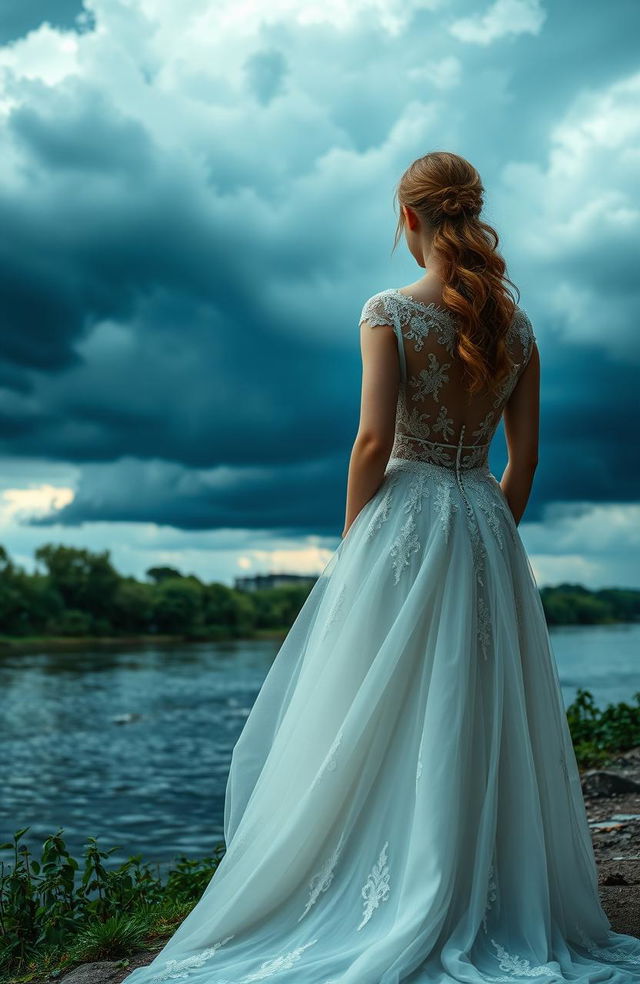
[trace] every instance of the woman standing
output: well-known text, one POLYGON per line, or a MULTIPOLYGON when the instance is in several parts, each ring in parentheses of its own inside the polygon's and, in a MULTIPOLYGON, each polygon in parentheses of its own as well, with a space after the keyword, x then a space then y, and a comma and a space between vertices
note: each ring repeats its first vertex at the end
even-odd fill
POLYGON ((484 984, 497 981, 595 984, 640 982, 640 940, 613 932, 598 898, 597 874, 580 782, 539 592, 517 528, 529 495, 538 457, 539 356, 531 321, 510 295, 496 232, 481 219, 484 189, 475 167, 456 154, 435 151, 413 162, 398 184, 399 228, 425 276, 407 288, 386 288, 366 300, 360 322, 363 371, 360 425, 350 460, 344 535, 277 654, 234 749, 225 800, 225 855, 200 900, 150 966, 135 970, 126 981, 141 984, 183 979, 194 984, 243 984, 271 979, 279 984, 484 984), (510 460, 499 482, 488 469, 489 444, 503 416, 510 460))

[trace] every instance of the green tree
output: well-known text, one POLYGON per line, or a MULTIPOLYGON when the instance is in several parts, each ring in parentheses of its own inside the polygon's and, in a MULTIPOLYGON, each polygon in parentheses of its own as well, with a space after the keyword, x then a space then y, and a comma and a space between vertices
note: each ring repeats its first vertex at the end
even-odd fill
POLYGON ((203 623, 203 586, 197 578, 191 577, 166 578, 153 587, 153 619, 160 632, 188 634, 200 630, 203 623))
POLYGON ((127 577, 121 579, 117 587, 113 601, 112 620, 118 631, 131 632, 148 632, 154 619, 155 599, 154 594, 155 590, 153 585, 138 582, 134 577, 127 577))
POLYGON ((169 578, 178 578, 182 577, 181 572, 174 568, 166 566, 150 567, 146 572, 146 576, 151 580, 158 583, 169 578))
POLYGON ((119 582, 120 576, 110 563, 110 550, 95 553, 88 550, 63 545, 47 544, 38 548, 35 553, 36 559, 45 565, 52 586, 61 596, 67 608, 80 610, 94 616, 109 618, 111 614, 114 596, 119 582))

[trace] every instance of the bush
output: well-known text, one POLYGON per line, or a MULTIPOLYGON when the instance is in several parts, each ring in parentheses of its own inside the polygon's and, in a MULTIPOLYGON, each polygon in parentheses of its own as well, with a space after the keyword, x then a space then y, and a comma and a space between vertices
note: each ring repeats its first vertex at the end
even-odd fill
POLYGON ((635 706, 622 701, 617 704, 608 704, 604 710, 597 707, 590 691, 578 687, 576 698, 567 709, 567 718, 578 763, 581 768, 593 767, 605 764, 617 754, 640 744, 640 691, 634 693, 635 706))
POLYGON ((90 635, 94 632, 94 619, 89 613, 75 609, 67 609, 48 621, 47 626, 47 630, 51 635, 58 636, 78 637, 90 635))
POLYGON ((139 856, 133 856, 115 869, 107 868, 105 862, 116 847, 101 851, 94 837, 88 838, 81 864, 69 854, 60 829, 43 843, 40 860, 35 860, 22 840, 29 827, 16 831, 12 842, 1 844, 0 849, 13 851, 13 864, 0 863, 0 970, 2 974, 27 970, 34 965, 65 966, 75 961, 116 957, 144 944, 145 940, 176 919, 182 919, 201 895, 216 869, 224 850, 224 844, 218 844, 210 857, 195 861, 182 857, 177 859, 164 882, 139 856))

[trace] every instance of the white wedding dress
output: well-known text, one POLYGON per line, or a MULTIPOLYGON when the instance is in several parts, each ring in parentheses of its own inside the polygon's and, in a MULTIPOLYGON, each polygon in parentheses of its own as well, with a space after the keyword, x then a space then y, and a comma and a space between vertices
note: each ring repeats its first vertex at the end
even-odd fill
POLYGON ((596 868, 578 772, 545 619, 535 579, 507 501, 487 462, 488 447, 504 406, 530 356, 535 339, 528 316, 518 307, 506 340, 516 362, 498 397, 476 396, 465 404, 460 361, 454 353, 455 321, 446 310, 389 288, 368 299, 361 315, 371 326, 392 325, 397 338, 401 375, 395 442, 381 487, 359 513, 314 586, 275 658, 233 751, 223 813, 226 853, 196 906, 149 966, 132 971, 126 984, 154 984, 182 979, 190 984, 400 984, 526 982, 598 984, 640 981, 640 939, 613 932, 599 901, 596 868))

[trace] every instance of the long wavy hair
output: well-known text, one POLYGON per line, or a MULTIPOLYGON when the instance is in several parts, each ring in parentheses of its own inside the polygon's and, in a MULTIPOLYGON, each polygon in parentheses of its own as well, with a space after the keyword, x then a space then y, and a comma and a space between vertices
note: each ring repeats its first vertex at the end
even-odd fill
POLYGON ((484 202, 484 189, 478 171, 464 158, 452 152, 433 151, 415 160, 402 175, 393 197, 400 207, 392 253, 404 230, 405 217, 401 206, 406 205, 413 209, 433 234, 432 249, 439 263, 443 278, 442 300, 444 307, 453 314, 459 327, 457 334, 457 353, 463 362, 469 394, 487 389, 496 392, 512 367, 505 339, 518 303, 508 285, 514 289, 518 301, 520 296, 519 290, 506 275, 506 263, 498 251, 499 236, 495 229, 480 218, 484 202))

